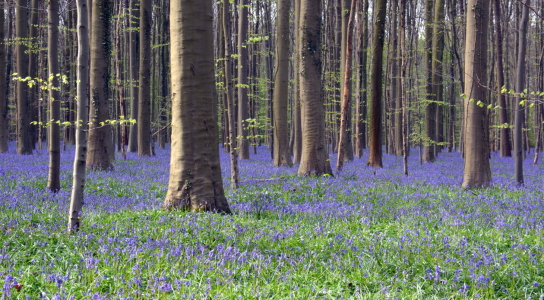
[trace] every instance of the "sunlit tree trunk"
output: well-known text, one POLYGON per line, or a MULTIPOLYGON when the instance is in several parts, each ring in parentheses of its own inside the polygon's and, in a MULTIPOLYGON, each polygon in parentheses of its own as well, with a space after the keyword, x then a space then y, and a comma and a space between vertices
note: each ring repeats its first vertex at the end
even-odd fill
POLYGON ((224 194, 222 183, 219 159, 218 137, 215 103, 215 87, 213 33, 213 13, 211 1, 173 0, 170 3, 171 70, 172 78, 172 140, 169 183, 164 208, 197 211, 207 211, 225 213, 230 213, 230 209, 224 194))
MULTIPOLYGON (((0 45, 0 153, 8 152, 8 139, 9 135, 8 130, 7 116, 8 110, 8 103, 6 81, 6 48, 4 45, 0 45)), ((4 41, 5 36, 4 25, 4 1, 0 0, 0 41, 4 41)))
POLYGON ((464 117, 465 129, 464 154, 465 158, 464 167, 464 176, 462 186, 465 188, 478 188, 488 186, 491 180, 491 173, 489 159, 489 141, 487 119, 487 108, 478 106, 478 101, 484 103, 488 103, 488 91, 478 84, 487 82, 487 52, 489 9, 490 0, 469 0, 468 5, 472 9, 467 11, 466 22, 465 63, 465 94, 464 107, 465 113, 464 117))
POLYGON ((140 54, 139 69, 139 102, 137 123, 138 133, 138 156, 150 156, 151 154, 151 100, 151 51, 151 28, 152 22, 151 15, 152 11, 151 0, 140 0, 140 30, 139 34, 140 46, 139 56, 140 54))
POLYGON ((385 21, 387 0, 377 0, 375 10, 374 26, 372 48, 372 58, 370 74, 371 79, 370 86, 370 141, 369 158, 368 165, 375 168, 379 168, 383 167, 382 158, 382 97, 383 89, 382 85, 383 65, 383 53, 385 29, 385 21))
POLYGON ((289 76, 289 41, 290 37, 289 30, 289 16, 291 0, 278 0, 278 13, 276 23, 276 57, 275 80, 273 99, 274 119, 274 151, 273 164, 275 167, 284 166, 292 166, 291 156, 289 152, 287 115, 289 76))
POLYGON ((82 209, 84 202, 84 195, 86 164, 87 142, 88 101, 90 96, 87 91, 87 87, 89 83, 89 44, 88 27, 87 0, 77 0, 77 21, 78 45, 77 68, 77 102, 76 135, 76 150, 74 160, 72 187, 70 205, 68 227, 68 231, 77 231, 81 225, 81 219, 82 209))
POLYGON ((323 101, 323 88, 321 80, 321 74, 322 70, 321 61, 321 4, 321 0, 301 0, 300 15, 300 42, 298 51, 300 55, 299 72, 302 120, 303 121, 302 130, 302 149, 301 162, 298 171, 298 175, 315 175, 332 174, 332 171, 325 139, 325 123, 323 101))
POLYGON ((49 32, 48 37, 48 64, 49 78, 52 78, 51 86, 56 87, 49 90, 50 113, 49 138, 49 162, 48 189, 54 192, 60 191, 60 124, 61 112, 61 97, 59 87, 59 78, 55 75, 59 74, 58 43, 59 9, 59 4, 58 0, 49 0, 48 15, 48 28, 49 32))
POLYGON ((90 126, 88 141, 88 150, 87 167, 92 169, 101 170, 106 170, 113 167, 110 160, 110 152, 113 152, 111 132, 111 126, 106 123, 109 119, 108 105, 109 87, 109 65, 111 50, 110 34, 111 30, 111 16, 113 12, 113 0, 94 0, 93 4, 91 26, 91 36, 90 89, 90 105, 89 120, 90 126))

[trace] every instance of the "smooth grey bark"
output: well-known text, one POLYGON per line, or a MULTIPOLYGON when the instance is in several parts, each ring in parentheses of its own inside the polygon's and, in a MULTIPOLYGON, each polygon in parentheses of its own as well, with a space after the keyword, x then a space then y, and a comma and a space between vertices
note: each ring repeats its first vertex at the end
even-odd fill
POLYGON ((139 101, 137 122, 138 134, 138 156, 151 156, 151 149, 150 145, 151 141, 151 64, 151 29, 152 21, 151 17, 152 11, 151 0, 140 0, 140 30, 139 35, 140 45, 139 56, 140 54, 139 69, 139 93, 138 97, 139 101))
POLYGON ((109 101, 108 97, 110 92, 109 83, 109 65, 111 54, 111 43, 110 39, 111 27, 111 18, 113 6, 113 0, 93 0, 90 41, 91 52, 90 67, 90 96, 89 127, 87 167, 92 169, 101 170, 105 170, 113 168, 110 155, 114 150, 112 143, 111 125, 106 123, 109 118, 109 101))
POLYGON ((274 149, 273 166, 277 167, 282 166, 292 166, 291 156, 289 152, 287 116, 288 111, 287 107, 288 101, 289 71, 289 15, 291 0, 278 0, 278 13, 276 23, 276 65, 274 91, 273 95, 274 137, 274 149))
POLYGON ((86 169, 87 143, 88 100, 89 96, 87 89, 89 82, 89 42, 87 0, 77 0, 77 20, 78 45, 77 68, 77 105, 76 138, 76 150, 74 159, 72 187, 69 213, 68 216, 68 231, 77 231, 81 225, 81 220, 82 208, 84 204, 84 193, 86 169))
POLYGON ((299 60, 300 53, 298 52, 300 40, 300 0, 294 0, 294 9, 295 23, 294 28, 295 32, 294 59, 293 63, 294 65, 294 70, 295 84, 294 89, 293 114, 293 163, 297 164, 300 163, 301 156, 302 150, 302 128, 301 115, 300 92, 300 79, 298 75, 300 66, 300 58, 299 60))
POLYGON ((484 103, 488 103, 488 90, 480 86, 480 82, 487 83, 487 48, 489 20, 489 0, 469 0, 468 5, 472 9, 467 11, 466 24, 465 57, 465 90, 466 97, 464 101, 464 128, 465 132, 463 145, 465 158, 464 167, 463 188, 480 188, 488 186, 491 181, 491 173, 489 159, 489 139, 487 119, 487 108, 477 105, 478 101, 484 103))
POLYGON ((366 123, 365 125, 367 114, 367 77, 368 37, 368 16, 369 0, 363 0, 362 17, 362 26, 361 49, 359 54, 360 64, 359 70, 360 74, 360 91, 358 91, 358 104, 356 107, 356 124, 355 128, 356 142, 356 150, 355 152, 357 157, 361 158, 363 154, 363 149, 366 148, 366 123))
MULTIPOLYGON (((8 138, 9 136, 7 123, 8 105, 8 98, 6 82, 6 46, 1 44, 0 45, 0 153, 8 152, 8 138)), ((0 0, 0 41, 4 41, 5 36, 4 25, 4 4, 4 0, 0 0)))
POLYGON ((514 176, 515 182, 519 185, 524 185, 523 164, 524 153, 523 140, 523 128, 525 117, 525 107, 522 103, 521 93, 524 93, 525 86, 526 66, 526 54, 527 32, 527 25, 529 17, 529 10, 530 0, 526 0, 525 5, 522 4, 522 17, 520 21, 519 30, 518 53, 516 79, 516 95, 514 107, 516 108, 515 113, 514 136, 514 158, 515 162, 514 167, 514 176))
POLYGON ((49 158, 48 189, 54 192, 60 191, 60 130, 61 108, 61 96, 59 88, 59 77, 56 75, 60 73, 58 53, 59 19, 59 4, 58 0, 49 0, 48 15, 48 64, 49 78, 52 78, 52 83, 53 88, 49 89, 50 119, 49 132, 49 141, 48 145, 50 157, 49 158))
POLYGON ((170 165, 170 174, 167 193, 164 203, 164 209, 174 209, 189 210, 195 212, 206 211, 222 213, 231 213, 224 193, 219 162, 218 136, 215 103, 215 88, 213 30, 213 10, 211 1, 178 0, 170 2, 171 71, 172 77, 172 145, 170 165))

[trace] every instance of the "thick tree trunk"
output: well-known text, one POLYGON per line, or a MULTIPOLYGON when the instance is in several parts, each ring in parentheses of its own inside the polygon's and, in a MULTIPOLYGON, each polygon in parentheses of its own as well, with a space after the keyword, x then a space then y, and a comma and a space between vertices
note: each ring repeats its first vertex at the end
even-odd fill
POLYGON ((238 149, 239 157, 242 159, 250 159, 249 150, 248 127, 249 123, 246 121, 249 117, 248 102, 248 92, 249 88, 248 83, 248 74, 249 70, 248 57, 248 50, 246 45, 248 38, 248 19, 249 15, 248 0, 240 0, 238 20, 239 20, 238 29, 238 85, 238 149))
POLYGON ((464 118, 465 128, 464 154, 465 158, 464 169, 464 176, 462 186, 465 188, 478 188, 488 186, 491 180, 491 175, 489 159, 489 141, 487 121, 487 108, 478 106, 478 102, 487 103, 488 91, 478 84, 487 82, 487 52, 489 9, 489 0, 469 0, 468 7, 473 8, 467 12, 466 23, 465 60, 465 91, 466 97, 464 103, 465 114, 464 118))
POLYGON ((274 122, 274 153, 273 164, 275 167, 284 166, 292 166, 291 156, 289 152, 287 114, 289 75, 289 15, 291 0, 278 0, 278 12, 276 24, 276 64, 274 92, 273 96, 274 122))
MULTIPOLYGON (((16 84, 17 88, 17 154, 31 154, 32 152, 34 143, 30 126, 30 108, 28 96, 28 88, 27 83, 19 80, 16 84)), ((27 0, 16 0, 16 37, 19 41, 23 41, 28 37, 27 0)), ((28 76, 28 55, 24 53, 29 49, 24 42, 16 42, 16 71, 19 78, 26 78, 28 76)))
POLYGON ((300 64, 299 75, 301 103, 303 140, 301 162, 298 171, 298 175, 315 175, 332 174, 327 147, 326 148, 323 100, 323 88, 321 80, 322 67, 321 62, 321 0, 301 0, 300 15, 300 42, 298 50, 300 54, 300 64))
POLYGON ((347 36, 345 41, 346 43, 344 58, 343 79, 341 111, 341 120, 339 132, 338 155, 336 170, 341 171, 343 167, 344 159, 349 159, 349 151, 351 154, 351 161, 353 158, 352 144, 348 142, 351 140, 351 128, 349 120, 351 117, 349 113, 351 93, 351 72, 352 46, 354 22, 354 17, 356 13, 356 9, 358 0, 352 0, 347 29, 347 36))
MULTIPOLYGON (((60 125, 61 113, 61 97, 59 89, 53 88, 49 90, 50 113, 49 138, 49 152, 50 156, 49 161, 48 189, 54 192, 60 191, 60 125)), ((51 83, 53 87, 59 87, 59 79, 57 75, 60 73, 58 54, 58 48, 59 4, 58 0, 49 0, 48 15, 48 64, 49 78, 53 78, 51 83)))
POLYGON ((385 18, 387 7, 387 0, 377 0, 375 9, 376 13, 374 20, 374 24, 372 50, 371 74, 370 91, 370 145, 368 165, 375 168, 383 168, 382 157, 382 95, 383 89, 382 85, 383 65, 383 53, 385 30, 385 18))
POLYGON ((515 182, 519 185, 524 185, 523 166, 524 153, 523 140, 523 126, 525 118, 525 107, 522 103, 521 93, 524 93, 525 85, 526 68, 525 64, 527 33, 527 25, 529 17, 529 10, 530 0, 526 0, 525 5, 522 4, 522 18, 520 22, 519 30, 518 53, 516 80, 516 92, 515 105, 516 109, 514 131, 514 156, 515 160, 514 169, 514 176, 515 182))
MULTIPOLYGON (((133 30, 130 30, 129 41, 130 81, 131 82, 130 89, 130 118, 134 120, 138 120, 138 90, 138 79, 139 81, 138 72, 139 68, 138 63, 139 51, 139 37, 138 33, 135 29, 135 26, 139 26, 137 19, 138 14, 137 5, 138 0, 130 0, 130 17, 128 26, 133 30)), ((131 125, 129 131, 128 152, 137 152, 138 150, 137 143, 138 145, 138 125, 131 125)))
MULTIPOLYGON (((8 130, 7 116, 8 112, 8 98, 6 80, 6 48, 4 45, 0 45, 0 153, 8 152, 8 139, 9 135, 8 130)), ((0 0, 0 41, 4 41, 5 36, 4 25, 4 1, 0 0)))
POLYGON ((70 206, 68 217, 68 231, 77 231, 81 225, 80 222, 84 200, 84 192, 86 169, 87 137, 88 104, 89 96, 87 89, 89 82, 89 44, 88 27, 87 0, 77 0, 77 11, 78 19, 77 23, 78 43, 77 72, 77 111, 76 134, 76 151, 74 161, 72 187, 70 206))
POLYGON ((151 0, 140 0, 140 30, 139 35, 140 44, 139 79, 139 100, 137 124, 138 132, 138 156, 151 156, 151 100, 150 102, 151 94, 151 28, 152 22, 151 15, 152 11, 151 0))
POLYGON ((169 185, 163 208, 189 210, 194 212, 207 211, 225 213, 230 213, 230 209, 224 194, 219 163, 219 151, 217 143, 217 133, 215 113, 215 86, 213 42, 213 17, 212 2, 208 1, 178 0, 170 2, 170 18, 172 93, 172 143, 169 185))
POLYGON ((108 79, 111 48, 110 36, 111 28, 111 18, 113 7, 113 0, 94 0, 93 4, 91 26, 91 51, 90 74, 90 107, 89 120, 90 122, 87 167, 92 169, 101 170, 106 170, 113 167, 110 160, 110 152, 113 152, 111 132, 111 126, 105 122, 109 120, 108 104, 109 88, 109 81, 108 79))

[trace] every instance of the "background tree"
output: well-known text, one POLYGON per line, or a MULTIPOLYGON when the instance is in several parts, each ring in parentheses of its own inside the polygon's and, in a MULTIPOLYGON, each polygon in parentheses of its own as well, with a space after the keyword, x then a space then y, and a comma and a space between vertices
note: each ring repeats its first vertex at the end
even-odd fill
POLYGON ((112 145, 111 126, 106 123, 109 119, 108 107, 109 85, 109 65, 111 53, 110 30, 111 32, 111 18, 113 11, 113 0, 95 0, 93 3, 92 12, 90 42, 91 50, 90 57, 90 110, 89 117, 90 127, 88 141, 88 152, 87 167, 99 170, 106 170, 112 168, 110 157, 114 150, 112 145))
POLYGON ((226 213, 231 213, 224 193, 219 162, 219 150, 217 144, 218 139, 214 106, 215 94, 213 39, 213 14, 212 1, 172 0, 170 4, 170 18, 172 93, 172 142, 169 183, 164 207, 168 209, 178 208, 193 211, 208 211, 226 213))
POLYGON ((7 120, 8 108, 8 103, 6 77, 7 72, 6 67, 6 47, 3 43, 5 37, 4 24, 4 5, 5 1, 0 0, 0 153, 4 153, 8 151, 8 141, 9 137, 7 120))
POLYGON ((491 173, 489 159, 489 139, 487 119, 487 108, 478 104, 487 102, 488 91, 479 84, 487 82, 487 55, 489 8, 490 0, 469 0, 468 5, 472 9, 467 12, 466 23, 465 62, 465 99, 464 103, 465 117, 464 156, 465 154, 464 174, 462 186, 465 188, 478 188, 487 186, 491 180, 491 173))
POLYGON ((323 100, 323 87, 321 81, 321 38, 320 34, 321 26, 321 0, 301 0, 300 15, 300 42, 298 50, 300 55, 299 60, 299 75, 302 123, 302 147, 301 160, 298 171, 298 175, 315 175, 332 174, 325 138, 325 132, 323 100))
MULTIPOLYGON (((17 154, 31 154, 33 150, 33 144, 34 144, 30 122, 30 108, 28 94, 28 88, 27 83, 17 79, 17 92, 16 90, 17 98, 17 154)), ((16 66, 17 76, 21 78, 26 78, 28 75, 28 54, 24 53, 28 50, 27 44, 28 30, 27 8, 28 0, 16 0, 16 39, 16 66)))
POLYGON ((77 102, 76 135, 76 148, 74 160, 72 186, 70 205, 68 216, 68 231, 77 231, 81 225, 80 220, 84 203, 84 193, 86 169, 88 105, 89 96, 87 88, 89 81, 89 46, 87 0, 77 0, 77 23, 78 45, 77 68, 77 102))
POLYGON ((60 132, 61 110, 61 99, 59 73, 60 72, 58 54, 58 48, 59 4, 58 0, 50 0, 48 4, 48 64, 49 78, 52 86, 49 90, 50 118, 49 133, 49 152, 50 156, 49 165, 48 183, 47 188, 55 193, 60 190, 60 132))
MULTIPOLYGON (((131 81, 130 88, 130 118, 136 120, 138 119, 138 104, 139 106, 138 95, 139 91, 138 84, 139 77, 138 72, 139 68, 138 64, 139 60, 139 36, 138 32, 139 28, 137 20, 138 20, 138 0, 130 0, 129 29, 129 58, 130 80, 131 81)), ((128 152, 137 152, 138 137, 138 129, 137 125, 130 125, 129 131, 128 152)))
POLYGON ((289 41, 290 37, 289 30, 289 16, 291 0, 278 0, 278 15, 276 21, 277 30, 276 31, 276 59, 274 92, 273 96, 274 122, 274 159, 273 164, 275 167, 282 166, 292 166, 291 156, 289 152, 287 115, 288 109, 287 109, 289 77, 289 41))
POLYGON ((151 99, 151 32, 152 20, 151 15, 152 11, 151 0, 140 0, 140 34, 139 38, 140 44, 139 79, 139 100, 137 124, 138 132, 138 156, 151 156, 151 99))
POLYGON ((375 10, 374 27, 372 47, 372 53, 370 91, 370 136, 370 145, 368 165, 377 168, 383 168, 382 157, 382 94, 383 52, 385 33, 385 20, 387 5, 387 0, 377 0, 375 10))
POLYGON ((426 78, 426 96, 425 117, 425 139, 423 157, 423 162, 433 162, 436 158, 435 146, 436 138, 436 100, 433 91, 433 75, 432 71, 433 55, 432 51, 433 51, 432 45, 433 41, 433 27, 432 22, 434 14, 433 13, 433 8, 434 0, 425 0, 425 40, 424 57, 426 72, 425 70, 426 78))
POLYGON ((238 85, 237 83, 238 91, 238 156, 242 159, 249 159, 249 152, 248 125, 247 119, 249 118, 248 107, 248 92, 249 88, 248 83, 248 74, 249 70, 248 59, 248 49, 246 44, 248 39, 248 25, 249 9, 248 0, 239 0, 238 27, 238 85))

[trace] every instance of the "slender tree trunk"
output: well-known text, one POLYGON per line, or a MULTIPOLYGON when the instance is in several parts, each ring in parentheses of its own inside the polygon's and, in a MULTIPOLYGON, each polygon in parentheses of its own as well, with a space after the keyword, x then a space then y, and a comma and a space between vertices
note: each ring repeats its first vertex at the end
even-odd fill
POLYGON ((301 102, 303 140, 301 162, 298 171, 298 175, 314 175, 319 176, 325 174, 332 174, 325 138, 325 132, 323 100, 323 88, 321 80, 322 65, 321 64, 321 35, 320 37, 322 11, 320 0, 301 0, 300 15, 300 42, 299 47, 300 59, 299 80, 300 84, 301 102))
POLYGON ((443 107, 443 80, 442 75, 443 69, 442 65, 443 61, 444 35, 444 0, 436 0, 434 4, 433 40, 432 41, 432 92, 435 102, 430 105, 434 105, 435 115, 434 117, 435 121, 435 138, 434 151, 435 157, 442 147, 439 143, 443 142, 443 120, 442 122, 443 115, 442 111, 443 107))
POLYGON ((213 40, 213 13, 211 1, 178 0, 170 2, 170 21, 172 90, 172 146, 168 189, 164 205, 165 209, 173 209, 178 208, 195 212, 206 211, 224 213, 231 213, 223 190, 219 160, 219 151, 217 143, 216 112, 214 108, 215 90, 213 40))
MULTIPOLYGON (((0 153, 8 152, 8 138, 9 138, 7 117, 8 113, 8 97, 6 79, 6 48, 4 44, 0 44, 0 153)), ((5 36, 4 23, 4 0, 0 0, 0 41, 4 41, 5 36)))
POLYGON ((366 104, 367 100, 367 78, 368 34, 368 16, 369 0, 364 0, 362 15, 363 21, 363 27, 361 41, 360 64, 360 73, 361 91, 357 91, 360 96, 360 102, 357 106, 356 119, 356 153, 357 157, 361 158, 363 154, 363 149, 366 148, 366 123, 367 108, 366 104))
POLYGON ((138 156, 151 156, 151 149, 150 145, 151 141, 151 100, 150 102, 151 94, 151 28, 152 23, 151 14, 152 11, 151 0, 140 0, 140 30, 139 35, 140 44, 139 79, 139 101, 137 125, 138 131, 138 156))
POLYGON ((293 147, 293 162, 296 164, 300 163, 301 156, 302 150, 302 129, 301 114, 300 91, 300 77, 298 76, 300 67, 300 55, 299 51, 300 37, 300 0, 294 0, 295 15, 295 27, 294 25, 295 33, 294 60, 295 88, 294 94, 293 121, 293 132, 294 136, 293 147))
POLYGON ((466 97, 464 102, 465 110, 465 120, 464 153, 465 157, 464 170, 464 177, 462 185, 465 188, 478 188, 488 186, 491 180, 491 173, 489 159, 489 141, 487 121, 487 108, 478 106, 478 102, 487 103, 488 91, 478 84, 487 82, 487 49, 489 18, 489 0, 469 0, 468 7, 473 8, 467 12, 466 23, 465 60, 465 91, 466 97))
MULTIPOLYGON (((16 84, 17 88, 17 154, 31 154, 33 149, 33 143, 32 132, 30 126, 30 108, 29 104, 27 83, 19 80, 16 84)), ((20 41, 16 43, 16 70, 19 78, 26 78, 28 75, 28 55, 25 54, 28 48, 23 41, 27 38, 28 34, 27 11, 27 0, 16 0, 16 38, 20 41)))
POLYGON ((49 162, 48 187, 52 192, 56 192, 60 190, 60 129, 61 107, 61 97, 59 87, 59 79, 57 75, 60 71, 58 59, 58 48, 59 4, 58 0, 49 0, 48 15, 48 27, 49 31, 48 38, 48 64, 49 78, 52 78, 51 85, 56 88, 49 89, 50 117, 51 124, 49 126, 50 133, 48 146, 50 155, 49 162))
POLYGON ((347 29, 347 34, 344 61, 343 60, 344 66, 343 71, 344 77, 342 81, 343 83, 343 93, 341 109, 341 115, 340 132, 338 148, 338 156, 336 168, 337 171, 341 171, 343 167, 343 164, 348 147, 351 149, 351 144, 348 144, 348 136, 351 132, 348 128, 349 124, 348 119, 351 117, 349 113, 351 90, 350 86, 351 82, 351 72, 352 46, 354 23, 354 17, 356 13, 356 9, 358 0, 352 0, 347 29))
POLYGON ((77 69, 77 111, 76 134, 76 151, 74 159, 72 188, 70 206, 68 217, 68 231, 77 231, 81 225, 80 223, 83 204, 84 206, 84 193, 86 169, 87 137, 88 104, 89 96, 87 89, 89 82, 89 44, 88 27, 87 0, 77 0, 77 20, 78 46, 77 69))
POLYGON ((400 53, 401 60, 399 94, 400 94, 402 111, 401 126, 402 144, 403 166, 404 174, 408 176, 408 160, 409 150, 407 142, 408 135, 407 134, 407 106, 405 85, 406 71, 407 65, 405 44, 406 42, 406 0, 399 0, 399 22, 400 28, 399 35, 400 39, 399 44, 400 53))
POLYGON ((525 84, 526 68, 525 63, 527 36, 527 25, 529 17, 529 10, 530 0, 526 0, 525 5, 522 4, 522 18, 520 22, 519 29, 518 56, 516 78, 516 96, 515 105, 516 109, 515 114, 514 139, 514 157, 515 155, 514 174, 515 182, 519 185, 524 185, 523 166, 524 151, 523 144, 523 125, 525 117, 525 107, 522 103, 523 98, 521 95, 526 87, 525 84))
POLYGON ((246 45, 248 38, 248 21, 249 15, 248 0, 240 0, 239 12, 238 37, 238 119, 238 145, 239 157, 242 159, 249 159, 249 151, 248 128, 249 123, 246 121, 249 117, 248 104, 248 74, 249 70, 248 57, 248 50, 246 45))
POLYGON ((276 66, 274 92, 273 96, 274 122, 274 155, 273 164, 275 167, 292 165, 291 157, 289 152, 287 114, 287 107, 289 79, 289 15, 291 0, 278 0, 278 12, 276 24, 276 66))
POLYGON ((374 23, 372 50, 371 75, 370 90, 370 145, 368 165, 375 168, 383 168, 382 157, 382 95, 383 89, 382 84, 383 66, 383 53, 385 30, 385 18, 387 7, 387 0, 377 0, 375 9, 376 13, 374 23))
MULTIPOLYGON (((129 44, 130 76, 130 118, 134 120, 138 120, 138 90, 138 79, 139 81, 138 72, 139 68, 138 63, 139 51, 139 36, 137 31, 135 30, 139 24, 136 17, 140 15, 137 11, 137 4, 139 0, 130 0, 130 4, 129 25, 130 29, 129 44)), ((129 135, 128 150, 130 152, 137 152, 138 150, 137 143, 138 145, 138 125, 130 125, 129 135)))
POLYGON ((238 158, 235 145, 236 141, 235 119, 234 108, 234 97, 233 80, 231 79, 232 69, 232 60, 230 46, 231 42, 230 35, 230 16, 229 1, 223 1, 222 15, 223 27, 224 32, 223 33, 225 41, 225 51, 224 64, 226 97, 228 114, 227 113, 228 121, 228 137, 231 171, 231 187, 236 190, 239 186, 238 158))
POLYGON ((433 89, 432 80, 433 76, 432 71, 432 59, 433 55, 432 51, 433 31, 432 23, 433 17, 433 0, 425 0, 425 18, 426 22, 425 27, 425 49, 424 53, 426 73, 426 96, 427 102, 425 106, 425 137, 423 157, 423 162, 434 162, 436 158, 434 149, 436 140, 436 119, 436 103, 434 102, 436 99, 433 93, 433 89))
POLYGON ((111 47, 110 37, 111 27, 111 18, 113 7, 113 0, 94 0, 93 4, 91 26, 91 51, 90 74, 90 109, 89 118, 90 122, 88 155, 87 164, 88 168, 99 170, 106 170, 113 167, 110 160, 110 152, 113 152, 111 132, 111 126, 105 122, 109 119, 108 96, 110 92, 108 78, 111 47))
MULTIPOLYGON (((40 48, 39 11, 40 13, 39 3, 42 1, 34 0, 30 1, 29 17, 30 25, 28 33, 28 42, 30 46, 29 50, 31 50, 28 54, 29 59, 28 62, 28 76, 35 78, 41 77, 38 73, 39 56, 43 54, 36 50, 40 48)), ((28 117, 30 121, 34 121, 38 120, 38 110, 42 107, 38 102, 39 98, 30 87, 27 92, 28 102, 28 108, 29 115, 28 117)), ((38 145, 40 151, 41 149, 41 141, 42 135, 40 126, 31 125, 29 128, 31 136, 31 143, 33 150, 36 146, 34 142, 39 141, 38 145)), ((39 93, 43 91, 38 91, 39 93)))

